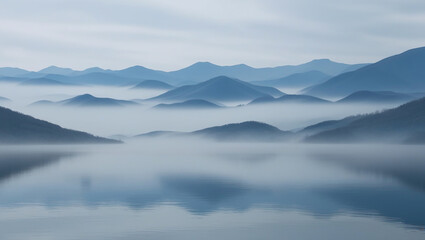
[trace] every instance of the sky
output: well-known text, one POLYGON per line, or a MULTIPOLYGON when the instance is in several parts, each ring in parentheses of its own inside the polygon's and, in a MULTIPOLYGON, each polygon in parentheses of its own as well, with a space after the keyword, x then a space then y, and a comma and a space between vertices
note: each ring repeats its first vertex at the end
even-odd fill
POLYGON ((95 66, 112 69, 119 69, 135 65, 140 65, 150 68, 169 71, 179 69, 200 61, 207 61, 220 65, 247 64, 256 67, 276 66, 303 63, 315 59, 328 58, 335 61, 347 63, 357 63, 374 62, 386 57, 417 47, 425 46, 425 0, 419 0, 254 0, 55 0, 0 0, 0 67, 10 66, 36 70, 52 65, 82 69, 95 66))

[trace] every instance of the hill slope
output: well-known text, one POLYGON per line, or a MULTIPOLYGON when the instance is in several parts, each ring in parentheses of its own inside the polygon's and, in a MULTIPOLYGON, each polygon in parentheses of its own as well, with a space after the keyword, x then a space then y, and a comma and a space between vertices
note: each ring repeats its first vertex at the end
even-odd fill
POLYGON ((358 91, 336 102, 341 103, 388 103, 392 102, 399 103, 407 102, 415 99, 415 97, 411 95, 408 94, 398 93, 390 91, 358 91))
POLYGON ((234 78, 242 79, 246 81, 258 81, 266 79, 276 79, 288 76, 292 74, 313 71, 319 71, 329 75, 337 75, 348 70, 356 69, 365 65, 366 64, 358 64, 352 65, 334 62, 327 59, 319 59, 298 65, 289 65, 274 67, 258 68, 254 68, 244 64, 240 64, 231 66, 221 66, 213 64, 209 62, 199 62, 185 68, 167 73, 169 75, 179 79, 183 79, 187 81, 198 82, 205 81, 212 78, 220 76, 226 76, 234 78))
POLYGON ((168 104, 159 104, 153 107, 156 109, 218 109, 222 107, 218 105, 207 101, 205 100, 195 99, 193 100, 189 100, 184 102, 168 104))
POLYGON ((366 66, 355 71, 345 73, 332 78, 323 83, 308 89, 306 93, 310 95, 327 96, 345 96, 354 92, 363 90, 374 91, 385 91, 410 92, 425 91, 425 47, 410 50, 400 54, 386 58, 376 63, 366 66))
POLYGON ((50 66, 48 67, 43 69, 39 71, 38 72, 38 73, 47 74, 53 74, 68 75, 73 74, 75 71, 70 68, 65 68, 54 66, 50 66))
POLYGON ((10 77, 14 77, 22 75, 27 74, 30 72, 28 71, 23 69, 11 67, 1 67, 0 70, 0 74, 1 76, 10 77))
POLYGON ((145 80, 132 87, 132 89, 152 89, 167 90, 172 89, 175 87, 167 83, 156 80, 145 80))
POLYGON ((62 143, 119 143, 116 141, 98 137, 82 132, 61 128, 60 126, 44 121, 36 119, 30 116, 19 113, 6 108, 0 107, 0 143, 14 144, 31 143, 42 144, 49 143, 55 144, 62 143))
POLYGON ((220 76, 195 85, 187 85, 169 91, 156 97, 152 98, 152 100, 163 100, 167 101, 200 99, 210 101, 238 101, 251 100, 269 95, 274 96, 280 96, 284 94, 275 88, 252 85, 249 83, 223 76, 220 76))
POLYGON ((200 137, 217 141, 230 141, 253 142, 259 142, 282 141, 289 139, 293 133, 291 132, 283 131, 273 126, 264 123, 253 121, 248 121, 246 122, 229 124, 207 128, 192 132, 157 131, 150 132, 134 136, 139 138, 176 137, 200 137))
POLYGON ((330 78, 331 78, 331 76, 316 70, 312 71, 305 72, 299 73, 297 73, 281 78, 270 80, 256 81, 252 83, 254 83, 262 86, 283 87, 306 87, 322 83, 330 78))
POLYGON ((249 103, 250 105, 253 104, 278 103, 284 103, 305 104, 317 104, 330 103, 332 102, 323 99, 311 96, 305 95, 294 95, 288 94, 278 98, 268 97, 264 97, 258 98, 249 103))
POLYGON ((60 75, 56 74, 51 74, 44 76, 47 78, 52 79, 66 83, 70 84, 91 85, 96 85, 119 86, 126 86, 135 84, 141 81, 139 79, 131 78, 120 76, 110 72, 90 72, 88 73, 80 74, 69 76, 60 75))
POLYGON ((399 107, 379 113, 371 114, 362 116, 347 125, 330 130, 321 132, 307 138, 306 141, 313 142, 358 142, 362 141, 371 142, 404 142, 409 140, 407 139, 416 139, 412 136, 424 136, 425 130, 425 97, 405 104, 399 107))
POLYGON ((69 84, 47 78, 34 78, 36 79, 31 79, 21 82, 20 85, 24 85, 39 86, 66 86, 71 84, 69 84))
POLYGON ((89 94, 83 94, 85 95, 80 95, 72 98, 56 102, 44 100, 38 101, 31 104, 31 105, 36 106, 60 105, 68 106, 87 107, 113 107, 134 106, 139 104, 137 103, 132 101, 112 99, 113 98, 101 98, 95 97, 89 94))
POLYGON ((0 102, 5 102, 10 101, 10 99, 3 97, 0 96, 0 102))
POLYGON ((230 124, 208 128, 196 131, 191 133, 192 135, 215 139, 215 140, 234 141, 279 141, 285 139, 292 133, 283 131, 273 126, 264 123, 252 121, 230 124))
POLYGON ((129 106, 138 105, 137 103, 130 101, 113 99, 111 98, 98 98, 93 96, 89 94, 83 94, 85 95, 80 95, 73 98, 72 98, 58 102, 60 104, 70 106, 106 106, 110 107, 129 106))

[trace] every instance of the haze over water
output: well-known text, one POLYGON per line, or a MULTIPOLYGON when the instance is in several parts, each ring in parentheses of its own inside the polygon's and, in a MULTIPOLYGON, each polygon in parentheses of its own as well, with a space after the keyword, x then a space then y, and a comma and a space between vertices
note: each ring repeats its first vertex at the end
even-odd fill
POLYGON ((307 239, 359 239, 424 239, 425 211, 422 205, 425 201, 423 148, 414 146, 359 145, 299 145, 195 142, 183 141, 142 141, 124 145, 108 146, 63 146, 51 147, 29 146, 23 151, 21 147, 2 147, 0 157, 1 168, 0 179, 0 230, 3 239, 170 239, 257 239, 261 238, 276 239, 288 238, 307 239))

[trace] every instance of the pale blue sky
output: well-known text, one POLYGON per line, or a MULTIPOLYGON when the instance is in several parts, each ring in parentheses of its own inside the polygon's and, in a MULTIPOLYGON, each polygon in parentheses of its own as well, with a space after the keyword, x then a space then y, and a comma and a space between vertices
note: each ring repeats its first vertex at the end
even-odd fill
POLYGON ((425 0, 299 0, 295 1, 275 0, 89 0, 0 0, 0 66, 13 66, 36 70, 51 65, 55 65, 80 69, 93 66, 116 69, 135 65, 164 70, 172 70, 184 67, 198 61, 208 61, 222 65, 229 65, 243 63, 257 67, 296 64, 319 58, 329 58, 336 61, 351 63, 371 62, 408 49, 425 45, 425 0))

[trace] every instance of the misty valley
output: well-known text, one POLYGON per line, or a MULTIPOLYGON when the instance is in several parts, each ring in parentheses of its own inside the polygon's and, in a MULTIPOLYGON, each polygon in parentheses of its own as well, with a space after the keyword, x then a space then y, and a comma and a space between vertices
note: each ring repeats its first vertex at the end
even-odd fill
POLYGON ((298 65, 258 68, 243 65, 221 66, 202 61, 176 71, 162 71, 135 66, 119 70, 104 69, 96 67, 80 70, 53 66, 37 71, 6 67, 0 69, 0 239, 318 239, 392 239, 425 239, 425 47, 409 50, 373 63, 346 64, 320 59, 298 65))

